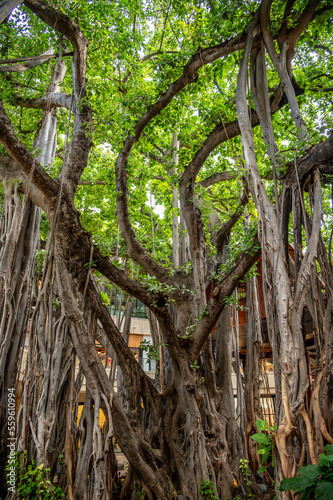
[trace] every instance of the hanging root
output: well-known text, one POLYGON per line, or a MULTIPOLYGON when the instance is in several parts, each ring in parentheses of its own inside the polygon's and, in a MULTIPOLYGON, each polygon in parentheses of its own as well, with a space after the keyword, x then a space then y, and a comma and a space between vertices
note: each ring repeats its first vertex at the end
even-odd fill
POLYGON ((290 425, 287 421, 286 416, 282 421, 278 428, 276 438, 276 443, 280 456, 283 473, 286 478, 291 477, 291 472, 289 462, 289 456, 286 445, 286 440, 291 433, 294 427, 290 425))
POLYGON ((299 411, 302 416, 306 425, 306 429, 309 448, 310 458, 312 464, 318 464, 318 460, 315 451, 314 441, 313 434, 313 429, 308 415, 304 407, 299 411))
POLYGON ((327 429, 326 424, 321 411, 319 401, 319 395, 320 387, 323 375, 322 371, 318 376, 316 386, 313 392, 312 400, 313 402, 313 410, 314 418, 318 428, 319 428, 321 433, 324 438, 329 444, 333 444, 333 439, 329 433, 327 429))
POLYGON ((286 440, 291 433, 294 428, 292 424, 286 390, 286 383, 285 378, 286 377, 282 376, 281 386, 282 394, 282 401, 284 408, 285 412, 285 416, 279 426, 277 431, 276 440, 276 444, 280 455, 282 468, 285 478, 291 477, 291 473, 289 461, 289 456, 286 445, 286 440))
POLYGON ((305 461, 306 454, 305 453, 305 446, 303 441, 302 446, 301 455, 300 460, 298 466, 298 468, 302 467, 304 465, 305 461))

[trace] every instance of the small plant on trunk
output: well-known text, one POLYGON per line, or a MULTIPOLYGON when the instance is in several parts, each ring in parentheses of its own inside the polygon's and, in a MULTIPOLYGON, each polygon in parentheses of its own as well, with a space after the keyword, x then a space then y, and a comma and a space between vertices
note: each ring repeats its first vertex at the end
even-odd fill
POLYGON ((200 489, 199 491, 202 496, 207 500, 218 500, 218 497, 217 497, 215 488, 212 482, 213 481, 202 480, 200 485, 200 489))
POLYGON ((269 467, 264 465, 266 461, 270 459, 272 467, 274 467, 274 459, 273 452, 275 444, 275 439, 277 426, 270 426, 266 421, 262 420, 256 420, 256 426, 260 432, 255 434, 251 436, 251 439, 259 443, 257 454, 262 456, 261 459, 261 467, 257 472, 258 474, 263 472, 269 467))
POLYGON ((135 482, 133 488, 134 491, 138 500, 143 500, 145 496, 143 490, 142 486, 139 483, 135 482))
POLYGON ((240 459, 240 463, 239 468, 243 476, 246 485, 250 487, 252 483, 251 482, 250 480, 251 472, 248 465, 248 460, 244 459, 240 459))

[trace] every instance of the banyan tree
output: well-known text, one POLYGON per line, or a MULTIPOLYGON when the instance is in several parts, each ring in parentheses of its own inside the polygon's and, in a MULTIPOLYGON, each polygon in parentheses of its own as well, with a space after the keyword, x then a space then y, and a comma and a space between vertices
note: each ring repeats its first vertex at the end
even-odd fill
POLYGON ((67 1, 25 0, 0 2, 0 165, 2 208, 0 232, 0 402, 1 496, 11 498, 6 480, 8 416, 8 389, 17 388, 16 429, 17 489, 29 464, 45 472, 47 486, 70 499, 142 498, 164 500, 181 496, 189 500, 208 498, 203 486, 210 488, 210 498, 265 497, 257 482, 260 460, 252 435, 258 432, 256 421, 263 417, 258 386, 262 378, 263 324, 260 309, 265 309, 266 339, 274 371, 276 432, 273 437, 274 468, 263 478, 271 489, 274 478, 277 498, 291 499, 291 493, 277 490, 283 478, 296 477, 301 466, 316 463, 326 444, 333 444, 332 229, 331 187, 333 170, 332 101, 332 4, 328 1, 207 1, 183 2, 108 0, 67 1), (155 378, 147 375, 127 344, 134 301, 138 300, 147 311, 157 362, 155 378), (118 444, 130 465, 123 485, 118 480, 114 442, 118 444), (123 319, 109 313, 110 291, 127 298, 123 319), (246 352, 239 355, 239 311, 245 316, 246 352), (97 340, 113 361, 109 372, 96 351, 97 340), (77 410, 83 383, 86 389, 82 413, 77 410), (312 344, 310 356, 304 318, 310 325, 312 344), (240 299, 241 287, 247 298, 240 299))

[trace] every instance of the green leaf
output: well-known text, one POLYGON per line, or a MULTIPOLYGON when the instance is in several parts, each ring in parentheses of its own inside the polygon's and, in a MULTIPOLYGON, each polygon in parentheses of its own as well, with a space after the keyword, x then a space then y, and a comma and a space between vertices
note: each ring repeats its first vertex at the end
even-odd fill
POLYGON ((313 500, 315 497, 315 486, 307 488, 303 496, 302 500, 313 500))
POLYGON ((268 445, 270 442, 270 438, 266 435, 262 433, 257 433, 253 435, 252 434, 251 439, 259 443, 262 443, 268 445))
POLYGON ((279 491, 282 491, 291 490, 295 492, 300 492, 305 491, 307 487, 311 487, 313 484, 309 478, 302 476, 298 476, 300 477, 289 478, 283 479, 279 487, 279 491))
POLYGON ((325 446, 325 450, 327 454, 328 455, 333 455, 333 444, 328 444, 325 446))
POLYGON ((262 420, 257 420, 256 423, 256 425, 259 431, 263 431, 267 429, 269 425, 266 421, 262 420))
POLYGON ((267 449, 262 453, 261 464, 263 465, 269 457, 270 456, 270 452, 269 449, 265 448, 267 449))
POLYGON ((320 454, 319 457, 319 465, 322 467, 328 467, 333 466, 333 455, 328 455, 320 454))
POLYGON ((106 307, 107 306, 110 304, 110 300, 106 293, 105 293, 102 291, 100 291, 100 296, 104 303, 106 307))
POLYGON ((332 472, 328 472, 326 471, 324 476, 325 480, 326 480, 333 483, 333 470, 332 472))
POLYGON ((317 484, 316 489, 316 499, 319 500, 333 500, 333 482, 321 481, 317 484))
POLYGON ((259 474, 267 470, 268 466, 264 466, 260 467, 260 468, 257 472, 257 474, 259 474))
POLYGON ((299 470, 300 475, 309 479, 314 483, 323 472, 319 465, 314 464, 310 464, 310 465, 303 467, 302 466, 299 470))

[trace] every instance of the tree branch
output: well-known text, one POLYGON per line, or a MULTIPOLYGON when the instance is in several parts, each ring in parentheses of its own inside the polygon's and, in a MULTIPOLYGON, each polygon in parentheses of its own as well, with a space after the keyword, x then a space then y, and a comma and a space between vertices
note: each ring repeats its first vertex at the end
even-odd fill
POLYGON ((114 266, 108 257, 104 256, 97 247, 94 247, 93 257, 94 267, 107 278, 125 291, 139 300, 146 305, 149 306, 156 300, 156 297, 136 281, 127 276, 125 272, 114 266))
MULTIPOLYGON (((308 136, 306 126, 297 102, 296 95, 291 78, 291 62, 293 57, 295 45, 300 34, 297 30, 295 30, 289 33, 286 39, 280 40, 281 53, 278 54, 275 47, 273 38, 269 29, 270 21, 270 16, 271 0, 263 0, 261 5, 260 14, 260 26, 262 31, 264 43, 265 43, 268 53, 279 76, 282 88, 283 87, 289 102, 291 113, 294 121, 299 132, 299 138, 306 140, 308 136)), ((305 25, 307 25, 310 19, 304 18, 305 25)), ((304 23, 300 21, 299 26, 303 26, 304 23)))
MULTIPOLYGON (((314 146, 296 161, 297 171, 302 184, 305 180, 306 176, 312 172, 314 168, 324 166, 319 169, 325 172, 325 165, 333 161, 333 133, 326 140, 314 146)), ((297 182, 294 162, 287 163, 287 171, 284 178, 285 184, 289 186, 294 186, 297 182)))
POLYGON ((134 129, 135 138, 136 142, 140 137, 147 124, 165 108, 178 93, 189 84, 197 81, 198 77, 198 71, 201 67, 214 61, 224 56, 240 50, 244 47, 244 33, 241 33, 232 39, 214 47, 210 47, 205 49, 201 49, 193 55, 190 61, 185 65, 182 76, 177 80, 171 84, 167 90, 156 103, 150 106, 147 111, 138 121, 134 129))
POLYGON ((0 101, 0 141, 6 149, 9 155, 22 169, 29 177, 34 185, 44 194, 49 201, 57 196, 58 190, 58 183, 50 177, 28 149, 18 138, 14 132, 10 121, 3 106, 2 101, 0 101))
POLYGON ((85 85, 84 77, 86 66, 86 57, 88 42, 81 31, 77 23, 76 23, 68 16, 64 14, 59 10, 52 7, 41 0, 25 0, 26 7, 39 17, 44 22, 55 30, 63 34, 70 40, 73 45, 74 49, 73 64, 75 68, 75 77, 74 86, 76 97, 77 99, 85 85))
POLYGON ((320 3, 320 0, 309 0, 300 17, 297 26, 291 30, 288 34, 288 41, 292 47, 295 47, 298 39, 305 30, 310 22, 312 21, 316 9, 320 3))
POLYGON ((130 222, 127 198, 127 178, 126 167, 129 155, 134 145, 139 139, 144 129, 153 118, 159 114, 186 85, 197 80, 198 76, 197 72, 200 67, 225 55, 241 49, 243 41, 243 33, 233 39, 220 45, 197 52, 185 66, 181 77, 170 85, 168 89, 160 98, 156 103, 149 107, 147 111, 138 121, 134 129, 134 135, 129 134, 120 153, 116 161, 117 203, 117 214, 122 236, 126 244, 128 253, 130 257, 135 259, 141 265, 152 275, 156 276, 159 280, 166 283, 170 283, 177 287, 177 284, 169 277, 164 268, 157 263, 147 252, 137 238, 130 222))
MULTIPOLYGON (((142 63, 155 57, 159 55, 166 54, 175 54, 180 52, 178 51, 166 51, 158 50, 158 51, 148 54, 141 59, 140 60, 139 62, 143 62, 142 63)), ((124 77, 124 78, 120 80, 120 83, 122 86, 126 84, 133 73, 133 71, 129 70, 127 73, 124 77)))
POLYGON ((322 49, 329 53, 330 56, 333 56, 333 52, 330 48, 325 45, 321 44, 318 44, 313 47, 315 49, 322 49))
MULTIPOLYGON (((197 323, 192 333, 191 354, 191 359, 194 361, 198 359, 202 348, 208 336, 212 330, 222 311, 225 306, 225 299, 230 296, 240 282, 258 259, 261 251, 260 249, 251 251, 251 248, 248 252, 242 255, 239 261, 235 266, 213 290, 211 299, 207 305, 203 316, 197 323)), ((259 245, 259 241, 257 239, 253 245, 254 247, 259 245)))
POLYGON ((0 24, 1 24, 7 20, 11 13, 19 4, 23 3, 23 0, 5 0, 7 1, 2 1, 0 7, 0 24))
MULTIPOLYGON (((175 343, 176 336, 174 331, 173 322, 167 301, 167 297, 162 293, 152 293, 136 281, 126 276, 125 272, 115 267, 109 259, 108 257, 103 256, 98 248, 94 247, 93 257, 94 267, 112 282, 131 295, 139 300, 149 308, 159 320, 163 335, 166 342, 171 343, 175 343)), ((168 293, 168 297, 173 297, 179 302, 184 300, 182 293, 177 290, 173 292, 168 293)))
MULTIPOLYGON (((98 317, 100 320, 105 333, 117 356, 117 361, 121 369, 125 379, 125 383, 127 387, 135 386, 142 389, 144 394, 147 388, 152 395, 156 395, 157 391, 151 379, 146 374, 136 360, 132 353, 104 305, 101 301, 93 284, 90 282, 87 289, 87 298, 90 304, 96 312, 98 317), (136 384, 137 380, 141 383, 136 384)), ((141 395, 139 389, 139 394, 135 395, 141 397, 141 395)))
MULTIPOLYGON (((58 54, 50 53, 49 56, 47 50, 46 52, 39 56, 34 56, 18 58, 4 59, 0 59, 0 64, 12 64, 20 62, 35 61, 42 61, 47 60, 58 57, 58 54)), ((62 54, 62 57, 72 56, 75 53, 72 51, 70 52, 66 52, 62 54)), ((51 48, 47 49, 51 51, 51 48)))
POLYGON ((333 79, 333 75, 327 74, 325 73, 321 73, 310 80, 311 82, 319 78, 325 77, 329 79, 333 79))
POLYGON ((73 70, 73 93, 74 123, 71 142, 68 155, 62 169, 63 182, 67 181, 74 193, 83 171, 87 165, 89 152, 92 144, 91 135, 92 114, 90 106, 84 102, 86 95, 86 83, 85 76, 88 41, 84 36, 79 27, 71 18, 41 0, 26 0, 24 4, 44 22, 51 27, 66 36, 71 42, 74 48, 73 62, 72 66, 73 70))
MULTIPOLYGON (((215 127, 202 146, 196 153, 191 161, 186 167, 182 176, 180 187, 180 192, 181 208, 186 222, 192 254, 192 259, 195 254, 199 262, 200 258, 197 252, 200 247, 199 245, 200 241, 203 249, 202 242, 204 238, 204 230, 201 218, 201 213, 194 205, 194 187, 197 175, 210 153, 220 144, 238 135, 240 131, 238 120, 235 120, 226 124, 220 123, 215 127)), ((275 112, 287 101, 282 98, 282 89, 279 87, 270 99, 271 113, 275 112)), ((257 113, 251 109, 251 127, 258 125, 260 121, 257 113)))
POLYGON ((211 238, 212 242, 218 251, 224 240, 243 213, 245 206, 249 200, 247 189, 244 190, 240 198, 239 203, 237 208, 228 221, 220 225, 220 227, 214 229, 211 238))
MULTIPOLYGON (((233 121, 225 124, 220 122, 214 128, 201 147, 196 153, 191 161, 184 170, 181 183, 186 185, 195 181, 198 174, 202 166, 210 154, 218 145, 239 135, 240 131, 238 120, 237 119, 233 121)), ((273 114, 284 106, 287 102, 286 98, 282 94, 282 88, 279 86, 270 99, 270 103, 271 113, 273 114)), ((252 108, 250 112, 251 118, 251 127, 253 128, 261 123, 260 122, 257 112, 252 108)), ((295 91, 296 95, 300 95, 304 93, 304 90, 296 86, 295 91)), ((207 181, 216 175, 221 175, 221 177, 229 175, 228 173, 222 173, 213 175, 207 179, 207 181)), ((205 186, 205 180, 203 181, 199 181, 200 184, 205 186)))
MULTIPOLYGON (((59 55, 53 53, 55 52, 52 46, 46 52, 39 56, 26 57, 22 58, 17 58, 4 60, 0 60, 0 64, 4 64, 11 63, 9 66, 4 66, 0 67, 0 72, 14 73, 27 71, 36 67, 53 58, 55 58, 59 55), (15 65, 12 63, 18 62, 25 62, 26 60, 26 64, 19 64, 15 65)), ((69 56, 74 54, 74 52, 67 52, 63 54, 62 53, 62 57, 69 56)))
POLYGON ((34 99, 23 99, 19 97, 13 99, 15 104, 21 107, 36 109, 43 109, 46 107, 60 107, 68 109, 71 109, 71 100, 72 102, 71 96, 64 93, 48 93, 42 97, 34 99))
POLYGON ((228 180, 232 180, 238 177, 239 176, 235 173, 226 171, 224 172, 220 172, 213 174, 197 183, 198 184, 206 188, 217 183, 222 182, 228 180))
POLYGON ((45 198, 37 187, 29 181, 29 179, 20 166, 10 157, 6 155, 0 154, 0 182, 6 183, 7 182, 20 182, 19 186, 19 190, 25 194, 31 199, 34 204, 42 208, 46 212, 49 210, 45 202, 45 198))

